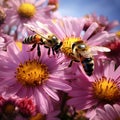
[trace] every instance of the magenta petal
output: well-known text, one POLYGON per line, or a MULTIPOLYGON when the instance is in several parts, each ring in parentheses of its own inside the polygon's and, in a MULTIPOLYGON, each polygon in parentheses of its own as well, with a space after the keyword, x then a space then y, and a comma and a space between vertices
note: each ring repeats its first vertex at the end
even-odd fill
POLYGON ((115 119, 115 116, 117 116, 117 114, 111 105, 108 104, 104 106, 106 112, 111 119, 115 119))
POLYGON ((112 120, 107 118, 109 117, 106 116, 105 110, 104 112, 102 109, 97 109, 96 111, 98 115, 101 120, 112 120))
POLYGON ((47 83, 47 85, 51 87, 52 88, 59 90, 66 91, 70 91, 71 89, 71 87, 69 85, 59 81, 54 82, 56 81, 49 80, 47 83))
POLYGON ((53 93, 53 90, 48 87, 44 85, 43 88, 48 95, 57 101, 59 101, 59 97, 58 96, 54 91, 53 93))
POLYGON ((36 102, 39 110, 43 113, 47 114, 48 113, 48 109, 49 107, 48 102, 44 95, 43 96, 43 92, 42 94, 38 89, 35 89, 34 93, 36 102))
POLYGON ((83 36, 83 40, 87 40, 90 36, 96 29, 98 26, 98 24, 94 22, 95 23, 92 23, 85 33, 84 38, 83 36))

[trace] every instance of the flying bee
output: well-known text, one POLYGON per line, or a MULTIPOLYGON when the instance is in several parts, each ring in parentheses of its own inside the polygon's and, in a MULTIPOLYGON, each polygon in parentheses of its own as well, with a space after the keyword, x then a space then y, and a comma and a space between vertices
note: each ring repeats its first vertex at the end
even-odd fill
POLYGON ((48 35, 48 37, 47 38, 38 34, 34 34, 36 35, 30 36, 24 39, 22 43, 25 44, 33 44, 31 49, 30 50, 30 51, 34 50, 34 49, 36 46, 37 44, 37 53, 39 57, 41 56, 40 45, 44 45, 45 48, 48 48, 48 55, 50 55, 50 49, 52 49, 52 52, 54 56, 56 52, 57 53, 58 53, 61 46, 62 46, 62 42, 59 41, 55 35, 48 35))
POLYGON ((37 44, 37 53, 39 57, 41 56, 40 45, 43 45, 44 44, 43 40, 41 36, 37 34, 30 36, 25 38, 22 42, 24 44, 33 44, 32 47, 29 51, 33 51, 37 44))
POLYGON ((48 48, 48 55, 50 55, 50 51, 52 48, 52 53, 54 56, 56 52, 56 55, 59 51, 61 46, 62 46, 62 42, 51 32, 45 27, 48 27, 39 22, 35 22, 42 28, 40 29, 44 29, 44 31, 48 32, 46 33, 45 33, 39 29, 39 30, 33 26, 28 24, 25 24, 25 26, 26 26, 31 30, 36 33, 35 35, 31 36, 28 37, 23 40, 23 44, 33 44, 31 49, 30 50, 30 51, 34 50, 34 49, 36 46, 37 44, 37 53, 39 57, 41 56, 40 45, 44 45, 45 48, 48 48))
POLYGON ((95 55, 97 51, 102 52, 110 52, 110 49, 105 47, 99 46, 97 46, 91 47, 85 44, 84 41, 80 40, 81 41, 78 41, 72 44, 72 50, 74 57, 73 61, 72 59, 69 65, 70 68, 72 66, 72 62, 74 61, 77 62, 81 62, 82 65, 85 72, 88 76, 91 76, 94 70, 94 53, 95 55))

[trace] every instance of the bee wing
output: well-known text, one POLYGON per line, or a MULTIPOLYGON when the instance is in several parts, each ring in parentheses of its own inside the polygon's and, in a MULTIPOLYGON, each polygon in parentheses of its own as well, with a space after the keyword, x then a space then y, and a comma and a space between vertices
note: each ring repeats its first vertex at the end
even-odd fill
POLYGON ((109 48, 100 46, 95 46, 90 48, 92 53, 95 54, 97 54, 98 50, 100 52, 110 52, 111 50, 109 48))
POLYGON ((40 35, 42 34, 42 31, 34 26, 30 24, 25 24, 24 22, 24 26, 31 30, 32 31, 40 35))
MULTIPOLYGON (((42 31, 42 27, 40 30, 40 28, 36 28, 36 27, 30 24, 24 24, 24 26, 25 26, 32 31, 40 35, 42 38, 47 39, 48 39, 47 34, 46 34, 42 31)), ((37 22, 37 24, 38 24, 38 23, 37 22)))
POLYGON ((44 24, 38 21, 36 21, 36 24, 45 31, 48 33, 46 34, 52 34, 52 32, 48 29, 48 25, 46 24, 44 24))

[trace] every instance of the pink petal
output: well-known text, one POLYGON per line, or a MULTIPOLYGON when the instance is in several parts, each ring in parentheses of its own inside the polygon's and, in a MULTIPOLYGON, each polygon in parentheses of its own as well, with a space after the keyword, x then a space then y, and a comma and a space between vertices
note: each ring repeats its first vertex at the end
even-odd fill
POLYGON ((96 29, 97 27, 98 29, 98 24, 96 23, 92 23, 85 33, 84 38, 83 36, 83 40, 85 40, 85 42, 96 29))
POLYGON ((48 95, 57 101, 59 101, 59 97, 58 96, 54 91, 53 93, 53 90, 48 87, 44 85, 43 88, 48 95))
POLYGON ((40 91, 36 88, 34 92, 36 103, 38 107, 41 112, 47 114, 48 113, 48 109, 49 107, 48 102, 46 98, 43 94, 44 93, 40 93, 42 92, 40 91))

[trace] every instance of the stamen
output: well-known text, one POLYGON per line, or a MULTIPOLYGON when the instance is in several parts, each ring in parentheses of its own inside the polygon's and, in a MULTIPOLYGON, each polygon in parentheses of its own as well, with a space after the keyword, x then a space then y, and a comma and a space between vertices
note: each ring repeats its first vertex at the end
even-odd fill
POLYGON ((73 37, 67 38, 69 37, 65 38, 63 41, 63 44, 61 48, 61 51, 69 58, 73 59, 74 57, 72 51, 72 44, 75 42, 80 41, 80 40, 79 36, 78 38, 73 37))
POLYGON ((34 115, 35 111, 36 113, 36 106, 32 100, 33 99, 29 98, 25 97, 25 98, 20 99, 17 101, 17 105, 19 108, 19 110, 22 115, 28 117, 26 116, 30 116, 34 115))
POLYGON ((14 114, 15 110, 15 105, 11 103, 6 103, 3 107, 3 111, 6 115, 10 115, 14 114))
POLYGON ((23 3, 23 5, 22 3, 18 9, 18 12, 20 16, 26 18, 30 18, 34 16, 36 11, 36 9, 34 5, 29 3, 23 3))
POLYGON ((15 74, 17 75, 15 75, 17 79, 22 85, 29 86, 37 86, 42 84, 48 79, 49 75, 48 67, 44 64, 42 64, 36 60, 29 60, 24 63, 19 65, 17 69, 16 68, 16 72, 15 74))
POLYGON ((20 50, 21 52, 22 48, 22 42, 18 41, 15 41, 16 45, 20 50))
POLYGON ((37 114, 36 115, 31 117, 30 120, 46 120, 46 119, 45 115, 43 115, 39 113, 37 114))
POLYGON ((109 103, 113 103, 117 100, 119 99, 120 95, 120 90, 116 82, 112 79, 107 79, 107 78, 103 76, 102 78, 97 80, 94 82, 92 88, 93 86, 94 97, 101 101, 109 103))

